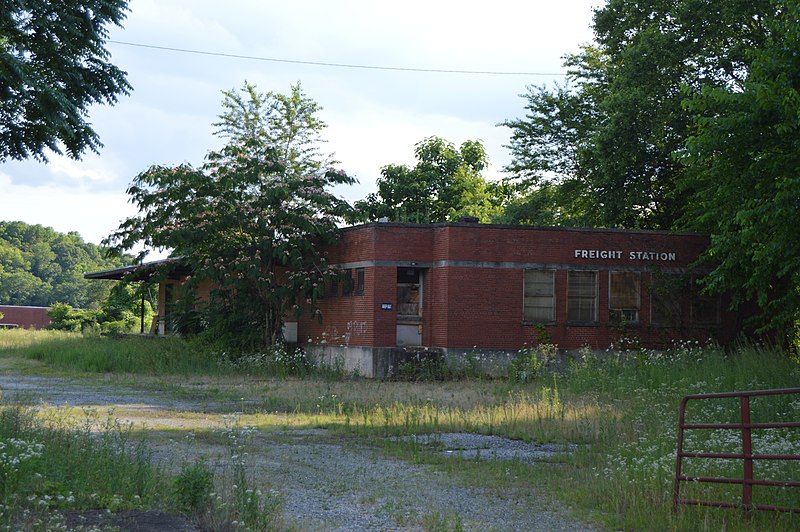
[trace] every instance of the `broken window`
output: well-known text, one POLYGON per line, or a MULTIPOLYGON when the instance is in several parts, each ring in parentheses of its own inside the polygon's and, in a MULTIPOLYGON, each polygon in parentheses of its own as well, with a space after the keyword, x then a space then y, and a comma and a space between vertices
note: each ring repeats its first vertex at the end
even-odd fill
POLYGON ((339 279, 334 277, 330 279, 327 291, 326 296, 330 297, 334 297, 338 296, 339 288, 339 279))
POLYGON ((702 326, 717 325, 720 323, 720 300, 718 295, 710 295, 703 292, 701 287, 695 280, 692 284, 691 316, 693 324, 702 326))
POLYGON ((346 269, 344 275, 342 293, 343 296, 351 296, 353 293, 353 288, 352 269, 346 269))
POLYGON ((640 299, 640 272, 610 272, 609 295, 609 301, 610 317, 611 321, 618 323, 636 323, 639 321, 640 299))
POLYGON ((398 268, 397 275, 397 312, 398 316, 421 316, 421 307, 420 290, 421 284, 420 277, 420 270, 414 269, 398 268))

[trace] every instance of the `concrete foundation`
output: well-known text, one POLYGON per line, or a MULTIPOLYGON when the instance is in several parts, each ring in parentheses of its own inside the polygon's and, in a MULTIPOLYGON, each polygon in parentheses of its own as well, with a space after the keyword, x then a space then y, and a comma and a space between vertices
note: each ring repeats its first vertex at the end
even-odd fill
MULTIPOLYGON (((393 347, 341 346, 321 344, 303 346, 307 352, 313 356, 318 364, 341 369, 347 372, 370 378, 386 378, 396 373, 401 364, 430 357, 443 357, 447 365, 453 368, 463 368, 468 367, 472 370, 484 375, 507 376, 509 363, 519 355, 518 351, 499 349, 448 349, 416 346, 408 347, 393 347)), ((575 352, 560 350, 551 356, 550 364, 563 365, 568 358, 574 357, 575 352)))

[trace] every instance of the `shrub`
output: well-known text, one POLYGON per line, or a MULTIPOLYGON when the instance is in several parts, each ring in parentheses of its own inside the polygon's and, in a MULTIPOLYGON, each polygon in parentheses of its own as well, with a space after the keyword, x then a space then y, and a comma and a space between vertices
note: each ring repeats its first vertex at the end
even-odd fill
POLYGON ((179 475, 175 478, 173 487, 174 493, 178 507, 188 514, 201 514, 207 511, 211 508, 213 487, 213 474, 202 461, 184 468, 179 475))

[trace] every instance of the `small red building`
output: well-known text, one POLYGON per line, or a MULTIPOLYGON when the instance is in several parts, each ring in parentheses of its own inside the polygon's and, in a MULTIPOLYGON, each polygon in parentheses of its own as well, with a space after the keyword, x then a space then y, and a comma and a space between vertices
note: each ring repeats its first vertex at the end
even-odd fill
POLYGON ((329 262, 349 271, 354 282, 334 284, 320 303, 322 322, 303 317, 296 325, 297 341, 326 361, 342 360, 346 368, 370 376, 386 375, 397 362, 421 347, 436 350, 451 358, 466 354, 485 355, 501 364, 520 349, 547 339, 561 349, 575 349, 585 346, 598 350, 625 343, 661 349, 678 340, 731 342, 739 332, 737 316, 725 311, 727 302, 701 294, 694 280, 703 273, 691 267, 710 241, 704 235, 661 232, 599 229, 575 229, 457 223, 425 225, 378 222, 344 229, 339 243, 328 251, 329 262))
POLYGON ((0 328, 46 329, 50 323, 50 319, 48 315, 49 307, 23 306, 8 306, 0 305, 0 314, 3 316, 0 319, 0 328))
MULTIPOLYGON (((323 321, 306 317, 285 324, 285 340, 297 343, 326 363, 338 363, 365 376, 386 376, 402 361, 423 351, 432 351, 454 360, 469 354, 482 357, 491 366, 502 367, 519 349, 547 342, 567 351, 587 346, 594 350, 633 345, 657 349, 669 347, 675 340, 728 343, 739 335, 741 319, 727 310, 729 301, 700 293, 696 280, 705 273, 692 266, 709 243, 708 236, 652 231, 552 228, 466 223, 416 224, 377 222, 343 229, 338 243, 325 251, 330 264, 347 271, 353 281, 332 283, 319 303, 323 321)), ((158 322, 149 330, 160 335, 169 330, 168 311, 175 289, 190 272, 173 259, 175 273, 159 287, 158 322)), ((146 280, 159 262, 85 275, 94 279, 120 279, 133 271, 146 280)), ((208 297, 210 285, 202 286, 200 297, 208 297)))

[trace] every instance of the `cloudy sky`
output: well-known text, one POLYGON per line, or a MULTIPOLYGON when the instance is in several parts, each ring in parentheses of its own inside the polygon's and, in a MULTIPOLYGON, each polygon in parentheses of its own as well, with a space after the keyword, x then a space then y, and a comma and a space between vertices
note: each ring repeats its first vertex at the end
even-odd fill
POLYGON ((413 164, 414 143, 434 134, 457 144, 469 139, 481 139, 491 159, 490 177, 499 177, 501 167, 508 162, 508 129, 496 126, 501 121, 522 116, 526 86, 548 84, 564 79, 550 74, 563 73, 562 56, 591 41, 591 12, 602 0, 500 0, 478 2, 434 0, 387 2, 360 0, 293 0, 289 1, 229 0, 133 0, 123 28, 112 28, 108 46, 114 63, 127 72, 134 92, 115 106, 92 107, 89 117, 104 144, 99 154, 86 154, 80 162, 52 155, 49 165, 32 161, 0 163, 0 220, 16 220, 49 226, 61 232, 78 231, 85 240, 98 243, 135 211, 124 192, 134 176, 152 164, 201 164, 207 151, 221 147, 212 125, 220 111, 221 91, 239 88, 246 79, 263 91, 288 92, 291 85, 301 81, 304 92, 322 106, 328 147, 346 172, 358 178, 359 184, 336 192, 353 201, 375 190, 375 181, 385 164, 413 164), (318 66, 293 61, 399 68, 529 73, 524 75, 444 73, 318 66), (210 52, 218 55, 172 51, 135 45, 210 52))

